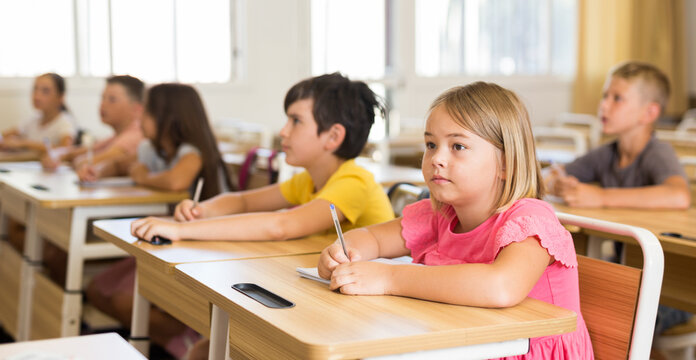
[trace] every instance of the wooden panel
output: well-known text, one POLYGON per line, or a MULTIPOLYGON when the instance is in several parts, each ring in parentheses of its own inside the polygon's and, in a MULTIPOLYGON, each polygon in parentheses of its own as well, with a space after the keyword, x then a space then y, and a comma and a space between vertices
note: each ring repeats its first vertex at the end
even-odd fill
POLYGON ((209 302, 189 288, 175 280, 174 275, 165 273, 155 267, 150 266, 144 262, 138 262, 137 268, 139 288, 140 293, 144 296, 151 302, 204 336, 209 336, 211 310, 209 302))
POLYGON ((15 192, 11 190, 7 189, 2 189, 2 209, 4 214, 14 219, 23 223, 26 216, 26 211, 27 205, 26 201, 15 192))
POLYGON ((19 300, 20 282, 22 262, 21 255, 8 243, 0 240, 0 323, 5 331, 15 338, 17 334, 17 320, 19 300))
POLYGON ((578 264, 581 310, 589 331, 592 341, 596 359, 626 359, 629 350, 640 284, 641 270, 626 266, 607 262, 578 255, 578 264))
MULTIPOLYGON (((64 304, 66 300, 62 289, 51 281, 41 273, 36 273, 34 277, 35 285, 33 295, 30 337, 33 340, 61 337, 61 326, 63 318, 63 314, 64 304)), ((65 320, 75 322, 79 325, 79 318, 65 320)))
POLYGON ((69 247, 69 241, 72 209, 47 209, 40 206, 37 210, 37 227, 39 235, 50 240, 55 244, 67 251, 69 247))
MULTIPOLYGON (((664 272, 660 303, 669 306, 690 312, 696 312, 696 281, 694 281, 694 260, 693 258, 672 253, 664 253, 664 272)), ((643 264, 642 251, 638 246, 628 245, 625 248, 625 254, 626 264, 638 268, 642 268, 643 264)))

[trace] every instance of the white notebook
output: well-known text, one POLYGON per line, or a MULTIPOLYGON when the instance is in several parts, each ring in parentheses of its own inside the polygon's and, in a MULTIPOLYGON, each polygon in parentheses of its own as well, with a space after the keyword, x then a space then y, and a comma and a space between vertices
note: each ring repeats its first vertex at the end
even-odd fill
MULTIPOLYGON (((299 274, 302 277, 324 283, 325 284, 329 284, 330 280, 325 279, 321 278, 318 274, 318 269, 315 267, 311 268, 307 268, 297 267, 296 270, 299 274)), ((422 265, 420 264, 413 264, 411 256, 403 256, 396 258, 391 259, 385 258, 379 258, 371 260, 370 261, 378 262, 387 264, 398 265, 422 265)))

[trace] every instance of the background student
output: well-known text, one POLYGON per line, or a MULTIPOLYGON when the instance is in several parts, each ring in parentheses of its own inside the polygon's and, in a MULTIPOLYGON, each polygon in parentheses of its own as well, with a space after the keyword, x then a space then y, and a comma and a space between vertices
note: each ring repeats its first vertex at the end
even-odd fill
POLYGON ((318 264, 320 276, 331 280, 330 287, 346 294, 391 294, 455 304, 489 307, 509 307, 517 304, 528 296, 575 311, 578 315, 576 331, 565 334, 531 339, 528 354, 512 358, 537 359, 591 359, 593 354, 591 341, 580 310, 577 261, 571 236, 558 221, 552 207, 541 200, 543 186, 527 111, 515 94, 494 84, 480 82, 448 90, 437 98, 431 106, 425 129, 425 152, 421 168, 432 198, 406 206, 402 218, 345 233, 349 259, 344 253, 340 244, 334 243, 323 251, 318 264), (391 265, 365 261, 379 257, 396 257, 411 254, 414 262, 432 266, 391 265))
MULTIPOLYGON (((131 175, 136 183, 161 190, 176 191, 191 189, 199 176, 205 179, 201 198, 207 199, 229 188, 230 182, 209 123, 202 101, 195 89, 188 85, 176 84, 161 84, 152 87, 147 94, 142 124, 143 133, 148 140, 140 143, 138 150, 138 162, 132 166, 131 175)), ((95 277, 87 288, 87 298, 95 307, 117 319, 126 326, 130 326, 135 272, 135 258, 128 258, 123 260, 95 277)), ((151 339, 178 358, 184 357, 188 349, 199 338, 196 333, 166 313, 154 308, 150 319, 151 339)))
POLYGON ((92 147, 93 156, 91 160, 87 154, 90 144, 82 144, 82 146, 71 146, 63 149, 60 155, 56 154, 61 149, 56 149, 53 154, 47 154, 40 159, 45 169, 52 170, 56 168, 62 160, 71 162, 81 180, 86 181, 93 181, 99 178, 109 176, 127 175, 129 164, 119 161, 125 157, 134 158, 139 144, 143 139, 141 124, 141 119, 143 111, 144 82, 132 76, 124 75, 109 77, 106 81, 106 86, 102 94, 102 98, 99 110, 101 121, 112 128, 114 134, 110 137, 94 143, 92 147))
POLYGON ((671 145, 657 139, 653 133, 653 126, 664 110, 669 97, 669 81, 662 71, 649 64, 637 62, 626 62, 611 70, 605 83, 602 99, 599 105, 598 116, 602 122, 604 135, 618 136, 615 141, 593 150, 565 166, 566 177, 555 171, 549 180, 554 184, 552 192, 563 199, 569 206, 586 207, 616 207, 685 209, 689 207, 690 199, 687 177, 671 145), (588 184, 598 181, 599 185, 588 184))
POLYGON ((32 102, 34 107, 38 112, 36 116, 23 122, 17 127, 4 131, 0 140, 0 149, 27 149, 39 151, 46 151, 46 141, 51 146, 67 146, 73 143, 76 132, 75 122, 64 103, 64 98, 66 90, 65 80, 60 75, 53 73, 47 73, 36 77, 32 93, 32 102))
POLYGON ((354 161, 365 145, 377 108, 383 113, 384 109, 376 96, 365 83, 351 80, 337 73, 307 79, 293 86, 285 96, 285 109, 288 119, 280 134, 287 163, 306 169, 282 184, 274 184, 255 190, 223 194, 200 204, 194 209, 192 200, 185 200, 178 205, 175 212, 175 222, 151 217, 134 221, 131 233, 146 240, 158 235, 174 240, 188 239, 203 240, 285 240, 322 232, 333 232, 333 224, 329 208, 330 203, 335 204, 339 218, 349 229, 390 220, 394 215, 389 201, 380 185, 376 183, 371 173, 357 165, 354 161), (289 207, 289 211, 275 212, 289 207))

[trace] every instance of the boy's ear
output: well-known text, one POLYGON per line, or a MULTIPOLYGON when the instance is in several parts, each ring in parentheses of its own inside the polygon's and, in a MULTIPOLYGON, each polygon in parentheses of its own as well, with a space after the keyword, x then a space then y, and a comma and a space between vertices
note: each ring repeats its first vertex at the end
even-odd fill
POLYGON ((346 134, 346 130, 344 126, 335 122, 327 131, 327 140, 325 144, 327 150, 334 151, 339 148, 342 144, 345 138, 346 134))
POLYGON ((648 102, 645 108, 645 112, 646 124, 650 124, 655 122, 660 116, 661 111, 661 107, 657 102, 651 101, 649 102, 648 102))

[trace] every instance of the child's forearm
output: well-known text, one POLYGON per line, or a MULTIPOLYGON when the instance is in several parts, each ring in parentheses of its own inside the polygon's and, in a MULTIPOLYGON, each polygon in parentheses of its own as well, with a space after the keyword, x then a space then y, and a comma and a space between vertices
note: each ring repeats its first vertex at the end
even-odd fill
POLYGON ((201 203, 201 206, 205 206, 206 217, 216 217, 247 212, 247 207, 244 199, 240 193, 223 193, 201 203))
POLYGON ((604 207, 623 207, 653 209, 687 209, 690 204, 690 196, 688 188, 684 187, 663 184, 659 185, 635 188, 607 188, 603 189, 602 200, 604 207))
POLYGON ((361 257, 361 260, 369 260, 377 258, 381 256, 379 252, 379 246, 377 240, 372 232, 365 228, 360 228, 345 232, 344 237, 346 242, 346 246, 357 249, 361 257))
POLYGON ((511 290, 502 275, 498 273, 492 265, 484 264, 462 264, 464 265, 433 266, 394 265, 392 271, 392 278, 389 290, 390 294, 453 304, 486 307, 506 307, 513 306, 523 300, 524 296, 520 297, 511 290))
POLYGON ((284 240, 306 236, 312 234, 302 230, 301 226, 283 220, 284 213, 266 212, 260 212, 218 217, 209 219, 196 220, 184 223, 180 223, 179 236, 183 239, 208 240, 258 241, 267 240, 284 240))

